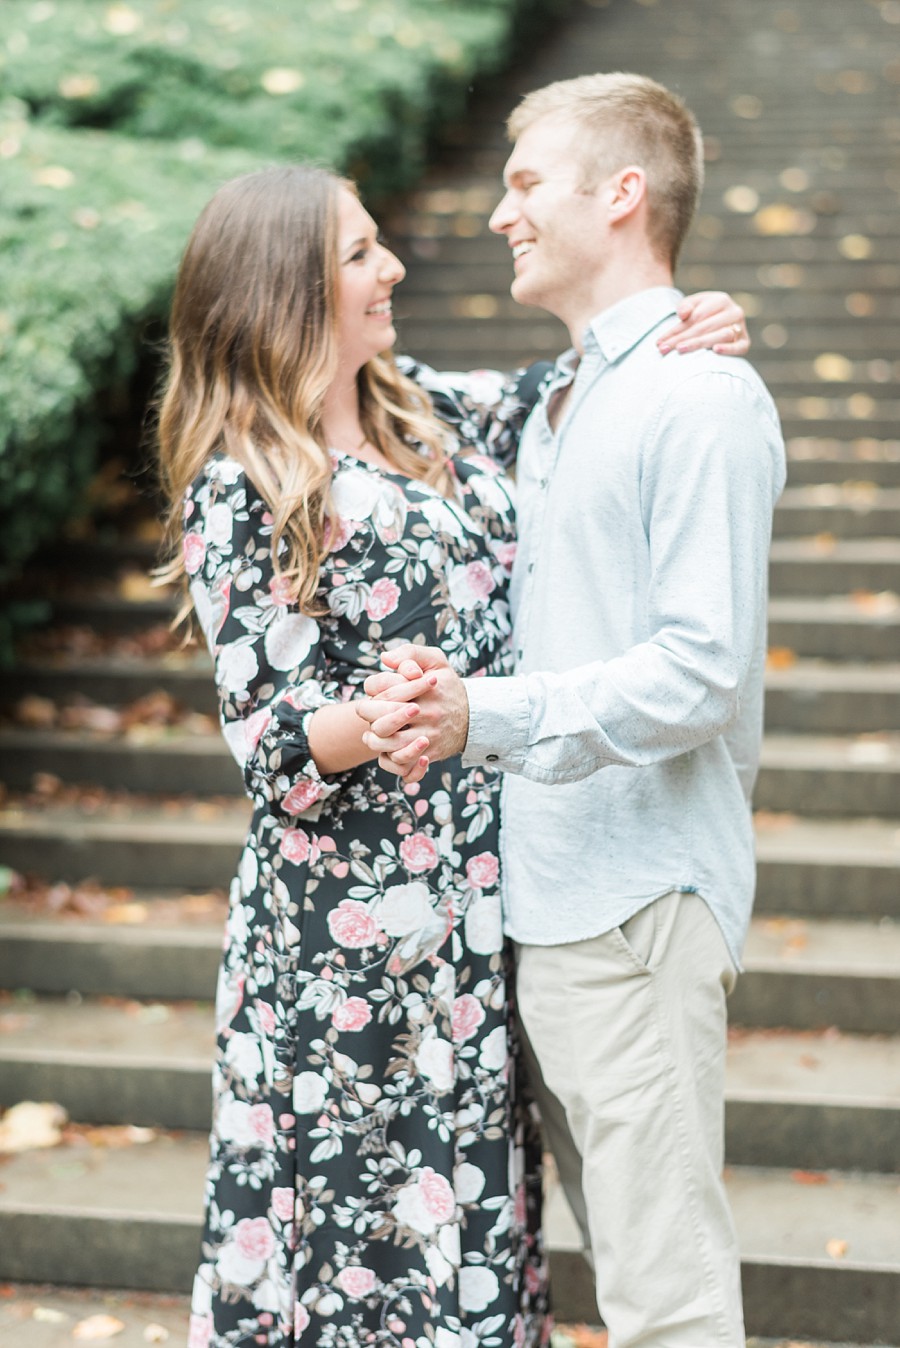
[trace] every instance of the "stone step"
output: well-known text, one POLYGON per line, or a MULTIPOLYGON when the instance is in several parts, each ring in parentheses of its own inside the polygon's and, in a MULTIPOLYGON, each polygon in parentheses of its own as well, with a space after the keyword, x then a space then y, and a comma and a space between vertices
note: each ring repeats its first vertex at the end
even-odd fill
MULTIPOLYGON (((854 333, 881 332, 887 337, 900 317, 900 296, 890 291, 878 291, 861 296, 857 290, 838 292, 766 288, 761 295, 759 281, 753 291, 739 300, 750 315, 754 345, 750 356, 755 363, 760 347, 767 348, 762 329, 774 321, 790 324, 789 350, 794 351, 798 340, 803 350, 807 342, 815 343, 815 350, 843 351, 844 341, 852 339, 854 333)), ((485 302, 485 296, 461 291, 438 294, 426 294, 404 283, 394 293, 394 312, 402 336, 411 322, 435 324, 452 319, 465 319, 471 331, 486 322, 498 320, 508 322, 523 318, 526 311, 514 301, 507 290, 495 286, 485 302)))
POLYGON ((220 734, 186 735, 175 728, 153 728, 137 727, 134 734, 112 738, 82 732, 0 728, 0 756, 4 760, 3 780, 12 790, 28 790, 36 773, 52 774, 64 782, 89 783, 107 790, 172 794, 184 792, 196 795, 244 796, 242 774, 220 734))
MULTIPOLYGON (((74 1120, 204 1131, 210 1126, 210 1076, 214 1035, 212 1008, 195 1004, 84 999, 38 996, 17 1000, 12 1011, 0 1011, 0 1109, 24 1099, 59 1103, 74 1120)), ((726 1150, 729 1163, 790 1166, 816 1170, 841 1168, 900 1171, 900 1038, 735 1030, 729 1044, 726 1092, 726 1150)))
POLYGON ((842 539, 829 536, 807 538, 777 538, 771 546, 769 573, 771 592, 776 595, 813 595, 822 596, 845 595, 857 590, 880 591, 887 590, 900 591, 900 537, 842 539))
POLYGON ((760 1028, 826 1029, 833 1026, 850 1033, 889 1034, 900 1033, 900 925, 887 919, 871 923, 828 918, 823 920, 759 916, 753 921, 744 953, 744 972, 729 1004, 732 1023, 760 1028))
POLYGON ((832 663, 813 660, 799 660, 785 668, 770 667, 766 673, 765 719, 767 731, 788 730, 795 732, 829 732, 837 734, 855 734, 876 733, 900 729, 900 663, 884 664, 832 663))
POLYGON ((24 660, 11 669, 0 670, 0 703, 11 704, 28 694, 42 696, 62 706, 78 695, 103 706, 122 707, 164 689, 185 709, 209 715, 217 714, 217 700, 208 656, 203 652, 187 660, 148 657, 144 660, 108 658, 104 659, 24 660))
POLYGON ((791 914, 804 917, 840 916, 878 920, 884 918, 900 919, 900 833, 894 821, 855 819, 815 819, 758 811, 756 815, 757 886, 756 911, 760 914, 791 914))
POLYGON ((179 606, 173 597, 162 595, 157 599, 130 600, 108 595, 96 595, 87 592, 78 596, 53 598, 51 607, 54 626, 88 626, 103 634, 121 634, 141 631, 153 624, 169 625, 175 616, 179 606))
POLYGON ((872 590, 864 590, 855 595, 799 598, 773 597, 769 605, 768 638, 770 646, 793 651, 797 656, 846 661, 870 660, 895 661, 900 650, 900 594, 879 586, 872 590))
MULTIPOLYGON (((56 777, 65 783, 89 784, 107 791, 244 797, 243 777, 223 739, 216 733, 187 735, 174 728, 148 734, 143 726, 139 735, 108 738, 86 732, 0 728, 0 754, 5 764, 3 775, 7 788, 26 792, 38 773, 56 777)), ((879 733, 845 738, 777 735, 766 737, 754 799, 759 809, 845 817, 897 816, 900 824, 900 740, 879 733)))
POLYGON ((70 805, 32 812, 15 802, 0 809, 0 856, 5 864, 23 873, 41 872, 59 879, 76 880, 95 876, 108 885, 211 888, 227 884, 236 866, 250 814, 249 801, 229 800, 195 802, 186 797, 173 799, 164 805, 124 797, 101 801, 92 811, 70 805))
MULTIPOLYGON (((794 1172, 737 1166, 726 1171, 726 1184, 740 1243, 745 1320, 749 1334, 788 1333, 793 1341, 819 1335, 834 1338, 891 1339, 900 1323, 900 1199, 895 1180, 877 1175, 827 1173, 820 1184, 801 1183, 794 1172)), ((594 1301, 592 1276, 581 1254, 581 1236, 559 1187, 548 1194, 544 1224, 553 1255, 552 1274, 557 1295, 583 1319, 590 1320, 594 1301)))
POLYGON ((788 489, 805 486, 836 485, 842 488, 851 484, 863 483, 893 489, 900 487, 900 441, 880 442, 867 439, 847 442, 827 441, 822 437, 799 437, 788 445, 788 489), (854 445, 859 447, 859 453, 854 453, 854 445))
MULTIPOLYGON (((0 857, 3 863, 23 873, 39 872, 55 880, 78 881, 94 876, 106 884, 181 890, 195 886, 204 890, 227 886, 236 865, 250 812, 249 802, 222 799, 214 803, 180 798, 163 803, 123 797, 87 809, 64 805, 30 810, 15 799, 0 811, 0 857)), ((854 819, 800 820, 791 815, 760 813, 757 818, 757 848, 759 864, 758 903, 768 911, 817 914, 840 913, 867 917, 900 916, 900 832, 895 823, 854 819)))
MULTIPOLYGON (((850 734, 900 729, 900 663, 865 664, 798 659, 782 668, 773 664, 766 672, 766 725, 772 729, 850 734)), ((72 660, 65 663, 25 661, 13 670, 0 671, 0 700, 11 705, 27 695, 38 695, 64 707, 78 696, 104 706, 123 707, 160 690, 166 690, 183 708, 208 715, 216 715, 216 698, 209 659, 201 654, 188 665, 174 665, 168 660, 122 661, 72 660)), ((784 663, 792 659, 792 652, 784 648, 776 654, 784 663)))
MULTIPOLYGON (((6 1163, 0 1209, 6 1238, 0 1248, 0 1278, 58 1278, 62 1269, 69 1284, 186 1292, 198 1258, 206 1141, 201 1137, 161 1135, 143 1146, 107 1150, 73 1142, 64 1148, 20 1154, 6 1163)), ((896 1330, 900 1279, 900 1203, 895 1178, 876 1175, 831 1176, 821 1185, 798 1184, 787 1171, 740 1168, 729 1171, 727 1183, 743 1252, 745 1314, 749 1331, 885 1340, 896 1330), (829 1256, 828 1245, 840 1240, 841 1257, 829 1256)), ((557 1303, 566 1306, 574 1319, 595 1319, 590 1275, 573 1267, 581 1245, 559 1192, 550 1193, 545 1226, 557 1303)))
POLYGON ((790 486, 785 489, 775 511, 773 529, 775 538, 828 534, 838 538, 887 537, 900 533, 900 488, 880 488, 873 484, 859 482, 855 484, 823 483, 811 486, 790 486))
MULTIPOLYGON (((763 909, 753 921, 745 955, 745 970, 732 1001, 734 1023, 763 1028, 825 1029, 833 1027, 856 1034, 900 1034, 900 925, 887 919, 860 915, 857 921, 801 915, 768 915, 763 909)), ((182 949, 177 930, 150 919, 135 927, 82 922, 67 924, 0 916, 3 944, 0 950, 0 987, 25 988, 36 993, 122 996, 132 998, 210 1001, 214 993, 222 930, 220 922, 188 930, 182 949)))
POLYGON ((21 1100, 52 1101, 62 1105, 71 1119, 100 1124, 124 1124, 204 1131, 210 1129, 210 1078, 214 1033, 213 1009, 196 1004, 124 1001, 106 997, 102 1000, 40 997, 28 1000, 18 999, 12 1012, 0 1010, 0 1107, 7 1108, 21 1100))
POLYGON ((862 817, 890 816, 900 825, 900 737, 877 734, 847 737, 775 734, 766 735, 763 745, 760 771, 754 794, 756 808, 781 812, 790 811, 807 816, 862 817))

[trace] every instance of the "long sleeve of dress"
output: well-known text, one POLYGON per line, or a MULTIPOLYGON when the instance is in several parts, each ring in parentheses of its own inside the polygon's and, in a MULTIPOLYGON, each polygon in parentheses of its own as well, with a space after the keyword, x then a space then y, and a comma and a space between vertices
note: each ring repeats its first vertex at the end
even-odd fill
POLYGON ((268 509, 238 464, 226 458, 213 459, 186 494, 184 510, 184 556, 194 607, 214 661, 221 722, 226 741, 243 772, 245 787, 252 799, 286 814, 316 818, 324 802, 338 791, 347 774, 322 777, 310 755, 304 722, 318 706, 348 699, 353 689, 340 683, 330 670, 319 623, 291 603, 274 568, 271 547, 272 521, 268 509))
POLYGON ((540 395, 542 385, 552 369, 550 362, 541 362, 510 372, 482 369, 469 372, 439 372, 424 364, 401 356, 397 362, 399 368, 430 395, 436 415, 458 436, 464 453, 472 447, 505 466, 514 464, 523 425, 540 395))

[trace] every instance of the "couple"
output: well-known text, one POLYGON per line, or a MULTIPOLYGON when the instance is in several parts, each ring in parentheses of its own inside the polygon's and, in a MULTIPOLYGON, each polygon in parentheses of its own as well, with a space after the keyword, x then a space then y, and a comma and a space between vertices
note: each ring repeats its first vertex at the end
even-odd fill
MULTIPOLYGON (((593 1254, 612 1345, 738 1345, 742 1340, 738 1260, 720 1179, 724 1009, 750 907, 752 862, 748 797, 758 744, 767 543, 783 458, 772 404, 748 367, 707 354, 662 358, 680 300, 670 272, 700 189, 699 135, 681 102, 649 80, 622 74, 567 81, 528 96, 513 114, 506 194, 491 223, 514 246, 514 297, 563 317, 575 342, 536 398, 533 376, 448 376, 392 359, 391 291, 403 274, 350 185, 316 169, 274 169, 226 184, 201 215, 183 258, 173 306, 170 375, 160 414, 161 463, 180 551, 169 572, 184 576, 215 661, 223 728, 255 806, 231 899, 217 999, 218 1043, 206 1225, 192 1308, 191 1346, 530 1348, 547 1335, 546 1272, 540 1237, 540 1140, 532 1090, 593 1254), (507 928, 517 942, 521 1039, 510 1038, 511 960, 500 913, 499 769, 506 769, 502 862, 507 928), (501 466, 515 457, 520 435, 520 543, 516 557, 513 490, 501 466)), ((695 302, 694 346, 746 349, 733 304, 695 302)))

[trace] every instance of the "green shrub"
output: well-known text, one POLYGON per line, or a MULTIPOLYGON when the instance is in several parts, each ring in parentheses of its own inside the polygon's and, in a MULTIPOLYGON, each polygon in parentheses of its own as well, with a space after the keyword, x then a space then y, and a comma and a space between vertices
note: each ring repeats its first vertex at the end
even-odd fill
POLYGON ((235 174, 278 159, 312 159, 354 172, 370 196, 405 186, 419 173, 430 125, 458 109, 471 78, 503 62, 523 14, 553 12, 564 0, 230 0, 140 0, 105 4, 97 0, 0 0, 0 491, 0 579, 4 579, 75 509, 94 469, 103 427, 97 394, 128 377, 136 362, 141 326, 163 318, 178 257, 197 213, 219 183, 235 174))

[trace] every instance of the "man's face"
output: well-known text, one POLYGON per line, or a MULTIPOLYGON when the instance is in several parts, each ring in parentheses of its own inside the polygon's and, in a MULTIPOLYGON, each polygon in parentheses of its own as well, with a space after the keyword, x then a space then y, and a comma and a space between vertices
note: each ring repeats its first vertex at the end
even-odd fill
POLYGON ((573 149, 575 129, 561 117, 547 116, 531 124, 517 140, 504 170, 506 193, 491 217, 490 229, 507 237, 512 250, 515 275, 511 288, 512 297, 521 304, 538 306, 559 317, 572 329, 593 316, 590 297, 594 290, 594 279, 606 266, 607 233, 600 204, 600 189, 588 191, 583 188, 585 168, 573 149))

